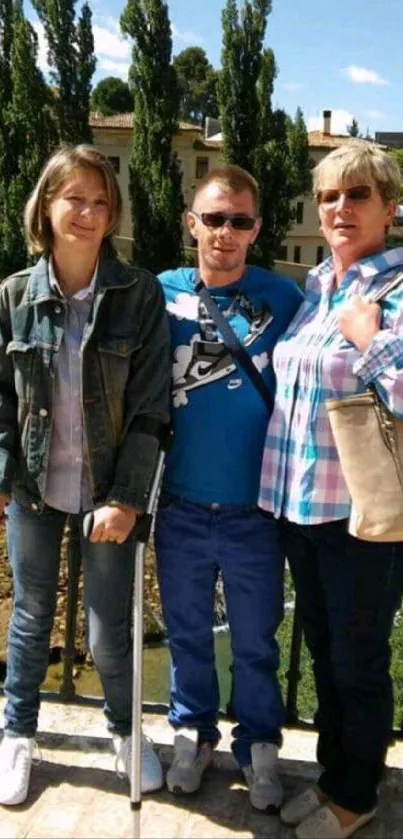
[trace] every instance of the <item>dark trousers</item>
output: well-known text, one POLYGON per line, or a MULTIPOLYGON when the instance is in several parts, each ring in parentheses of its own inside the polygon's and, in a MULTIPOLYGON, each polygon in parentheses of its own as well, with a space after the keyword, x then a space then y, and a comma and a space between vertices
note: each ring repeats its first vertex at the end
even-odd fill
POLYGON ((318 785, 337 804, 356 813, 367 812, 375 806, 393 722, 393 697, 390 673, 390 652, 389 639, 396 610, 400 607, 403 590, 403 543, 377 543, 358 540, 347 534, 347 521, 338 521, 312 526, 297 525, 284 520, 285 548, 296 588, 297 606, 301 616, 306 642, 312 656, 318 703, 318 709, 315 720, 319 732, 317 758, 324 769, 318 785))

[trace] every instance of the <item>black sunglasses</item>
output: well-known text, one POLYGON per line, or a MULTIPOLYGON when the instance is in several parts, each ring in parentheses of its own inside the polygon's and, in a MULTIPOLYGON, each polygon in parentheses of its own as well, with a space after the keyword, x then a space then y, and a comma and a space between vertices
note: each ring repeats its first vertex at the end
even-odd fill
POLYGON ((372 187, 369 185, 356 185, 344 190, 334 189, 325 189, 318 192, 317 197, 318 204, 330 207, 335 206, 338 202, 341 195, 345 195, 348 200, 358 203, 366 201, 371 197, 372 191, 372 187))
POLYGON ((228 214, 217 212, 208 212, 198 213, 192 210, 192 214, 198 218, 207 227, 217 229, 223 226, 228 221, 229 221, 234 230, 252 230, 257 218, 246 215, 236 214, 228 214))

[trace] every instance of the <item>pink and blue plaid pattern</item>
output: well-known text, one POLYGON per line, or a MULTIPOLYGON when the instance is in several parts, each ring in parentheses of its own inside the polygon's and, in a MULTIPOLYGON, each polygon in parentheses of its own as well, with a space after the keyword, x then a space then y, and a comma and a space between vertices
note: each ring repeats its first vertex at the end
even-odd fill
POLYGON ((308 273, 305 299, 286 332, 278 342, 274 351, 273 360, 277 383, 275 406, 268 428, 263 459, 259 505, 276 516, 285 515, 289 520, 302 524, 314 524, 349 517, 350 502, 326 412, 325 401, 329 398, 338 398, 363 391, 372 382, 391 411, 403 418, 403 284, 392 291, 382 305, 383 311, 382 329, 365 352, 361 353, 343 337, 338 327, 340 310, 352 295, 367 296, 403 267, 403 247, 383 252, 355 263, 351 266, 338 289, 334 287, 332 257, 326 260, 308 273))

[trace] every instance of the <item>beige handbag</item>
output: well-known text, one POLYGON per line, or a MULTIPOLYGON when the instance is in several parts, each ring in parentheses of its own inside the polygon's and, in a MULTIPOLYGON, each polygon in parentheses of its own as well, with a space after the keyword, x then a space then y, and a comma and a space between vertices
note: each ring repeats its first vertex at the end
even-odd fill
MULTIPOLYGON (((403 420, 393 416, 382 402, 374 387, 370 387, 366 392, 341 399, 330 399, 325 402, 345 481, 352 500, 352 507, 349 524, 349 534, 364 540, 384 542, 403 541, 403 420)), ((400 272, 371 298, 369 302, 378 302, 403 281, 403 272, 400 272)))

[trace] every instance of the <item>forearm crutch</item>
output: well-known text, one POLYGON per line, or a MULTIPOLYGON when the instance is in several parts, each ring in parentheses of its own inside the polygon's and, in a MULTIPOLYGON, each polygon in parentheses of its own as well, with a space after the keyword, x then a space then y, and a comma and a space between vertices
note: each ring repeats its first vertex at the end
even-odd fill
MULTIPOLYGON (((164 445, 160 447, 156 468, 153 477, 146 510, 138 519, 132 533, 136 541, 134 556, 135 573, 134 582, 133 611, 133 674, 132 697, 132 749, 130 791, 130 801, 133 814, 133 839, 140 839, 141 781, 141 727, 142 717, 143 621, 144 567, 146 545, 149 539, 163 475, 167 444, 164 440, 164 445)), ((92 511, 84 516, 83 529, 85 538, 89 538, 93 527, 94 515, 92 511)))

